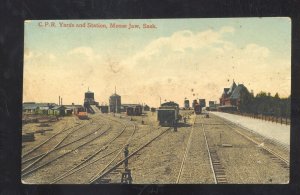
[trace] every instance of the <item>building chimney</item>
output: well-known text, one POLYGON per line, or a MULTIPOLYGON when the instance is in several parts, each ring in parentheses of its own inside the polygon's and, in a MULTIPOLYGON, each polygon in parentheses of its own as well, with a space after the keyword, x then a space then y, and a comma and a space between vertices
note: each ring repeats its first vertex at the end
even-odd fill
POLYGON ((59 97, 59 101, 58 105, 60 105, 60 95, 59 97))

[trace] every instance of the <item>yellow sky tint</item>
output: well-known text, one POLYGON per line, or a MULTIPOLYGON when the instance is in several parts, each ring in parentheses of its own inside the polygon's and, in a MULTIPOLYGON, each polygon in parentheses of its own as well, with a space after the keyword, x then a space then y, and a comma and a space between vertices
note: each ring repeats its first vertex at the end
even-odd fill
MULTIPOLYGON (((290 95, 291 71, 290 56, 277 56, 270 46, 254 42, 238 43, 226 37, 235 37, 240 32, 234 27, 226 25, 216 29, 191 30, 187 29, 176 29, 168 35, 160 36, 150 39, 141 45, 139 49, 133 49, 134 44, 140 44, 129 37, 127 41, 123 39, 118 44, 112 45, 106 51, 104 46, 108 46, 111 42, 105 40, 102 49, 96 49, 85 41, 62 52, 49 51, 42 49, 31 48, 30 44, 26 48, 26 36, 35 36, 31 34, 25 34, 24 77, 23 101, 48 102, 58 102, 58 96, 63 97, 63 103, 68 104, 74 103, 83 104, 84 93, 88 87, 95 93, 95 99, 100 103, 108 103, 108 98, 114 91, 114 87, 117 86, 117 93, 122 96, 122 103, 146 103, 152 106, 159 106, 159 99, 176 101, 182 106, 185 97, 191 100, 197 97, 211 100, 218 101, 224 87, 229 87, 233 79, 238 83, 243 83, 247 88, 255 93, 262 91, 270 92, 274 95, 277 91, 282 98, 290 95), (124 54, 128 49, 128 54, 124 54)), ((53 43, 57 49, 60 43, 53 43)))

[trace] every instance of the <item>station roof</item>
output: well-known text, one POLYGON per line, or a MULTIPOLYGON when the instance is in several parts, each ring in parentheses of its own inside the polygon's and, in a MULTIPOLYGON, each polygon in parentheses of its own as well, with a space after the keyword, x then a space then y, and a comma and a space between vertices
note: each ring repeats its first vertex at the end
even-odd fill
POLYGON ((111 97, 121 97, 121 96, 115 93, 110 96, 111 97))
POLYGON ((246 89, 246 88, 243 84, 239 84, 234 90, 231 96, 229 97, 232 99, 238 99, 240 96, 241 90, 246 89))
POLYGON ((233 80, 233 82, 230 88, 227 93, 228 94, 234 93, 233 92, 237 86, 235 82, 233 80))

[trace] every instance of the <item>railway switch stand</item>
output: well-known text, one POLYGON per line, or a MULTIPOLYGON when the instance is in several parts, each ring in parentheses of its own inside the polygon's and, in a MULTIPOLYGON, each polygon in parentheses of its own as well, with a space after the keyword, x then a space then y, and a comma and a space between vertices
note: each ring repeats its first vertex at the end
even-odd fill
POLYGON ((122 174, 121 183, 126 184, 131 184, 132 183, 131 170, 129 169, 125 169, 125 170, 122 174))
POLYGON ((124 158, 125 156, 124 167, 125 171, 122 174, 121 183, 127 184, 131 184, 132 182, 131 171, 128 167, 128 160, 127 158, 129 153, 128 146, 127 144, 124 149, 124 158))
POLYGON ((124 155, 125 159, 124 164, 125 172, 128 168, 128 159, 127 158, 129 153, 128 146, 129 145, 126 145, 124 151, 124 155))

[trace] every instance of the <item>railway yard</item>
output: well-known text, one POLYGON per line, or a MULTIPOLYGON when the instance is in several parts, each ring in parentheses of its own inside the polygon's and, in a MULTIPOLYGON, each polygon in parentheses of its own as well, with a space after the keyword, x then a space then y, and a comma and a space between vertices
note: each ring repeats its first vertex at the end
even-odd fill
POLYGON ((35 133, 35 142, 22 142, 22 182, 30 184, 91 184, 114 183, 152 184, 256 184, 289 183, 289 148, 275 141, 248 130, 216 115, 212 111, 207 115, 202 113, 197 115, 191 110, 179 110, 180 114, 186 118, 186 122, 180 121, 175 131, 173 127, 161 126, 157 121, 156 112, 145 111, 141 116, 128 116, 124 113, 101 113, 89 114, 89 120, 81 120, 74 115, 63 117, 59 121, 45 122, 38 122, 23 124, 23 133, 35 133))

